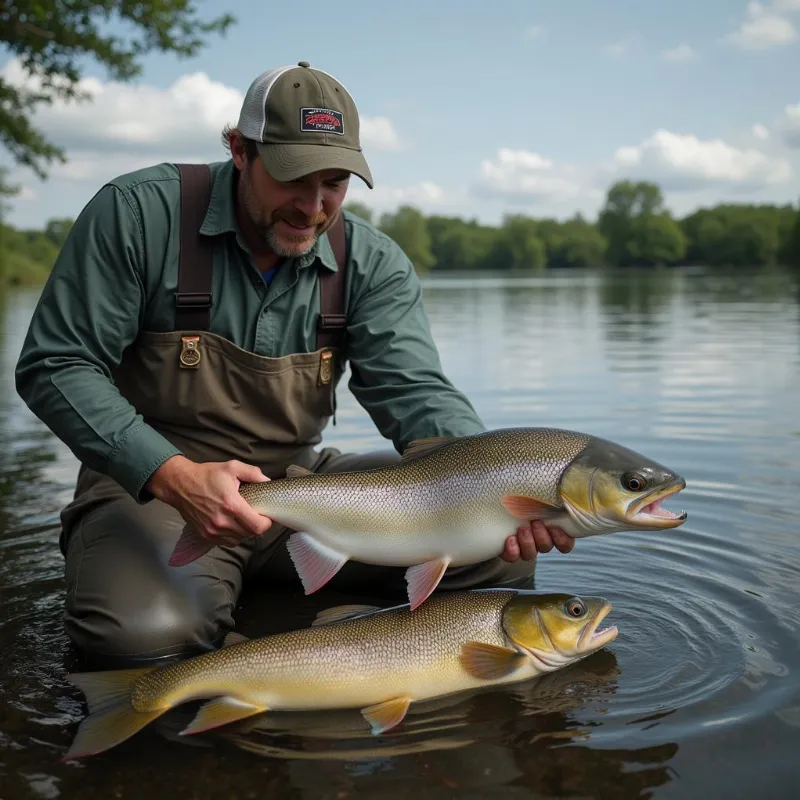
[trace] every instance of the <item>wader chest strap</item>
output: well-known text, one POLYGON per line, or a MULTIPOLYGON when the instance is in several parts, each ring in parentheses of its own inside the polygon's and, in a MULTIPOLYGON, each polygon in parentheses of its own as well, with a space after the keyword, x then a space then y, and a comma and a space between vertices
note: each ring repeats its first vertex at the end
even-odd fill
POLYGON ((204 164, 176 164, 180 174, 180 254, 177 292, 175 298, 176 305, 175 330, 207 330, 209 326, 210 310, 212 303, 212 279, 213 257, 212 240, 201 236, 200 231, 210 199, 212 181, 209 167, 204 164))
POLYGON ((337 271, 320 270, 320 314, 318 325, 317 348, 342 346, 347 322, 344 312, 344 294, 347 259, 347 245, 343 213, 340 213, 336 221, 327 233, 338 267, 337 271))

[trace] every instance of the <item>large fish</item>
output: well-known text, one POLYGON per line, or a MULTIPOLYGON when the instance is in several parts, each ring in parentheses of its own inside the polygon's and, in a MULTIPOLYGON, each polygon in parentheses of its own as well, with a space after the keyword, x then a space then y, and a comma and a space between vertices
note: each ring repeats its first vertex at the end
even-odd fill
MULTIPOLYGON (((409 567, 406 574, 410 604, 414 610, 432 593, 448 567, 477 563, 501 555, 506 538, 522 524, 538 519, 578 537, 629 530, 661 530, 682 525, 687 513, 674 514, 660 507, 663 499, 685 488, 685 480, 670 469, 618 444, 583 433, 549 428, 504 428, 464 437, 419 440, 408 445, 399 464, 370 470, 316 475, 300 467, 290 467, 285 479, 239 486, 241 495, 260 513, 295 531, 286 542, 306 594, 314 592, 331 579, 348 560, 376 565, 409 567)), ((181 567, 206 553, 214 544, 187 527, 178 541, 168 563, 181 567)))
POLYGON ((364 606, 341 606, 321 612, 312 627, 241 641, 224 648, 161 667, 80 673, 67 676, 86 696, 90 714, 82 722, 64 761, 99 753, 119 744, 170 709, 190 700, 209 699, 181 734, 195 734, 270 710, 359 709, 375 735, 401 724, 411 703, 488 686, 523 681, 554 671, 587 656, 615 640, 617 628, 597 629, 612 607, 604 598, 508 589, 483 589, 439 594, 413 613, 407 604, 386 609, 364 606))

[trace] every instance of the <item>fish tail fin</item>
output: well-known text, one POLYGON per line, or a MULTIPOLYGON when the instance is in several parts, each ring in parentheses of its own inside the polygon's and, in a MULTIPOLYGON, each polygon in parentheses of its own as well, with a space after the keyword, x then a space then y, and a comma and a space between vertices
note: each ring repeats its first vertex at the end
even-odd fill
POLYGON ((168 562, 170 566, 177 567, 184 566, 196 560, 206 554, 215 545, 203 538, 186 524, 180 537, 177 542, 168 562))
POLYGON ((167 711, 169 707, 148 711, 137 711, 131 706, 130 695, 132 685, 143 675, 151 671, 156 667, 146 667, 137 669, 118 670, 67 675, 67 679, 82 690, 86 698, 90 713, 81 723, 71 746, 62 760, 69 761, 104 751, 122 742, 167 711))

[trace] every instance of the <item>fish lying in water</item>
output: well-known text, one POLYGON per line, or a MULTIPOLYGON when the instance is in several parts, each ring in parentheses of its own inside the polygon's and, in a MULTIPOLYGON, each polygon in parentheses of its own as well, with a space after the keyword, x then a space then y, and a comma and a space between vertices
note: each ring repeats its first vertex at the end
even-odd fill
MULTIPOLYGON (((521 525, 538 519, 576 538, 627 530, 659 530, 677 527, 686 519, 686 512, 675 514, 661 508, 661 501, 685 488, 685 480, 670 469, 616 443, 578 432, 545 428, 504 428, 464 437, 421 440, 408 446, 399 464, 370 470, 316 475, 300 467, 290 467, 286 479, 241 485, 239 492, 258 512, 295 531, 286 543, 307 595, 321 588, 349 560, 376 565, 409 567, 406 577, 412 610, 419 606, 435 589, 448 567, 473 564, 501 555, 507 538, 521 525)), ((183 566, 203 555, 215 545, 187 527, 178 541, 168 563, 183 566)))
POLYGON ((411 703, 483 687, 522 681, 560 669, 601 649, 617 637, 617 627, 597 629, 612 607, 604 598, 508 589, 480 589, 439 594, 413 613, 408 604, 386 609, 364 606, 340 606, 321 612, 311 627, 238 642, 221 649, 161 667, 80 673, 67 676, 86 696, 90 714, 82 722, 64 761, 96 754, 117 745, 172 708, 187 701, 209 698, 181 735, 198 733, 270 710, 359 709, 375 735, 401 724, 411 703))

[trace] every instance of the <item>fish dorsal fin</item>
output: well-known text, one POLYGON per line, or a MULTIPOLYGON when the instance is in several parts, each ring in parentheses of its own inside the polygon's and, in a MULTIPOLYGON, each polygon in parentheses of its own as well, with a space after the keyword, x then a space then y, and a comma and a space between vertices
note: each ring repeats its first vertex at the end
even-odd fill
POLYGON ((290 465, 286 471, 286 477, 290 478, 297 477, 303 477, 316 474, 311 471, 311 470, 299 465, 290 465))
POLYGON ((240 643, 249 641, 248 637, 234 631, 230 631, 225 636, 221 648, 229 647, 240 643))
POLYGON ((454 442, 461 437, 447 436, 441 436, 415 440, 409 443, 402 454, 402 461, 406 462, 426 455, 444 445, 454 442))
POLYGON ((342 605, 324 609, 317 614, 311 626, 319 626, 334 623, 361 615, 381 610, 380 606, 351 604, 349 605, 342 605))

